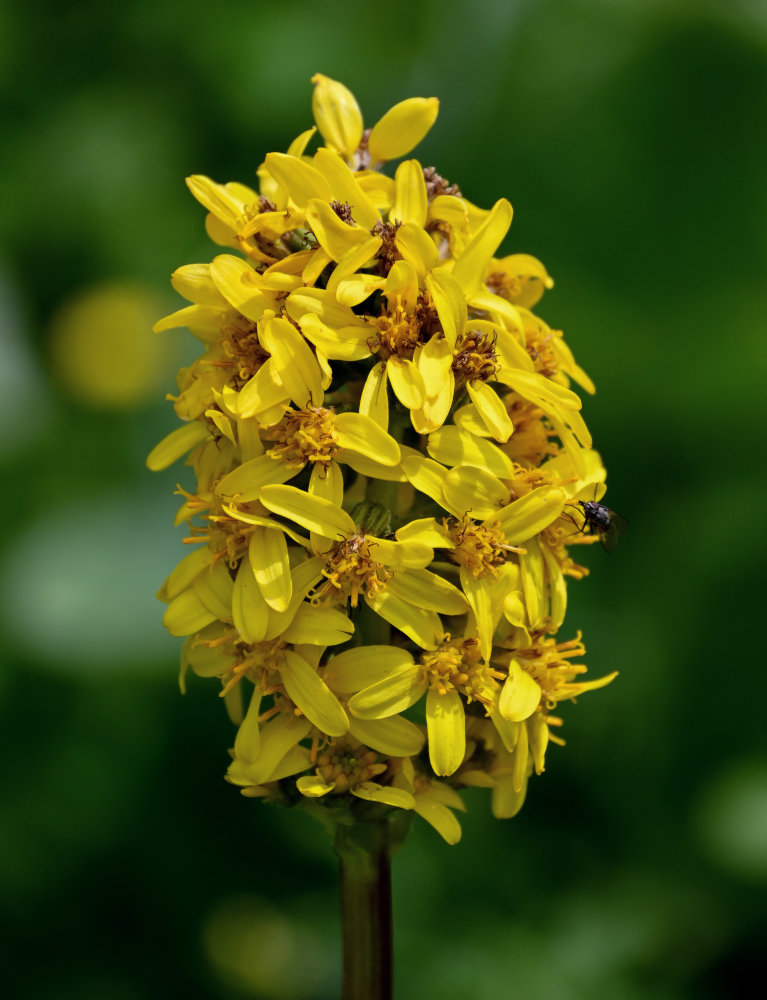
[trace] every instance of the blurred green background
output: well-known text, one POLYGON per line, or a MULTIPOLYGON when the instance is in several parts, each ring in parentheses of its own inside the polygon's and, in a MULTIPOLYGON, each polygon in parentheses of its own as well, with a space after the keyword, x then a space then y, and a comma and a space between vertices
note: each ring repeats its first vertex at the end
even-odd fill
POLYGON ((310 123, 311 75, 320 70, 353 88, 370 125, 394 102, 413 95, 441 97, 441 118, 417 154, 484 206, 507 194, 517 210, 506 249, 539 255, 557 282, 538 309, 566 338, 599 387, 584 412, 609 471, 608 501, 632 526, 614 555, 590 550, 591 577, 572 588, 566 635, 583 628, 592 677, 619 668, 618 682, 564 710, 567 748, 553 748, 519 818, 492 821, 486 792, 470 793, 463 841, 451 849, 421 821, 395 865, 398 999, 665 1000, 752 996, 751 975, 766 975, 763 935, 767 909, 767 759, 762 708, 767 685, 757 628, 764 601, 764 473, 753 445, 765 380, 763 271, 767 262, 767 2, 614 0, 390 0, 385 4, 235 0, 104 4, 89 0, 30 0, 0 7, 1 169, 0 228, 0 458, 4 482, 0 579, 3 659, 0 705, 4 772, 0 809, 0 880, 10 996, 46 1000, 132 1000, 173 997, 323 1000, 337 996, 340 967, 335 862, 324 833, 310 818, 243 799, 222 780, 232 733, 212 684, 198 680, 182 700, 175 685, 179 642, 164 635, 154 591, 183 551, 171 521, 178 468, 152 477, 143 457, 175 423, 166 393, 179 363, 195 354, 191 335, 151 335, 152 320, 178 307, 167 278, 177 265, 212 258, 201 211, 182 182, 192 172, 251 183, 266 150, 282 148, 310 123))

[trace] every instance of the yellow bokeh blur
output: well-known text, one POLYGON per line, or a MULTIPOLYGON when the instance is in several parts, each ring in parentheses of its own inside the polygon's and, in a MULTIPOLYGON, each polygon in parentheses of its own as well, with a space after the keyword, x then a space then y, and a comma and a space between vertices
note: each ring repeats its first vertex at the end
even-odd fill
POLYGON ((152 326, 161 307, 157 294, 137 283, 114 282, 90 287, 74 295, 60 307, 52 319, 49 340, 51 362, 55 376, 64 389, 84 405, 101 409, 124 409, 151 400, 162 384, 168 384, 167 372, 172 368, 176 354, 175 340, 152 332, 152 326))

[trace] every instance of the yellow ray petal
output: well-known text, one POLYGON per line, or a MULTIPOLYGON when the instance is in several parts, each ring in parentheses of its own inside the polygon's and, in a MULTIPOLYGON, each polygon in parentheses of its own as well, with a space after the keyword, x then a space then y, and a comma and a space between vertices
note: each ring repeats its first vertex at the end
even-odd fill
POLYGON ((266 309, 274 308, 275 302, 273 295, 264 292, 260 283, 259 276, 252 266, 240 258, 226 254, 215 257, 210 266, 211 275, 217 287, 228 303, 253 322, 260 320, 266 309))
POLYGON ((306 313, 299 321, 302 333, 328 358, 332 360, 355 361, 362 360, 370 355, 370 331, 358 326, 330 327, 315 313, 306 313))
POLYGON ((299 741, 307 735, 311 728, 311 723, 309 719, 292 715, 280 714, 265 725, 261 731, 261 745, 259 755, 253 763, 234 761, 227 773, 227 780, 238 785, 258 784, 268 779, 285 757, 299 741))
POLYGON ((516 790, 514 786, 514 779, 511 774, 498 779, 492 794, 491 806, 493 816, 498 819, 505 819, 512 818, 520 811, 525 800, 528 780, 524 778, 520 789, 516 790))
POLYGON ((359 412, 373 419, 384 430, 388 430, 389 417, 388 386, 386 363, 379 361, 373 367, 367 377, 362 391, 359 408, 359 412))
POLYGON ((415 159, 402 162, 398 167, 395 174, 395 201, 390 212, 390 218, 391 222, 412 223, 420 227, 424 227, 427 215, 427 194, 422 165, 415 159))
MULTIPOLYGON (((497 374, 498 380, 503 382, 524 397, 540 406, 545 410, 552 406, 569 411, 579 410, 581 406, 581 401, 577 394, 545 377, 536 372, 524 371, 517 369, 501 368, 497 374)), ((570 413, 566 416, 569 420, 570 413)))
POLYGON ((513 426, 505 406, 495 391, 486 383, 476 380, 467 384, 468 392, 481 418, 494 439, 501 443, 506 443, 513 431, 513 426))
POLYGON ((147 457, 146 464, 151 471, 160 471, 168 467, 191 450, 195 446, 210 436, 209 428, 202 422, 194 421, 177 428, 159 442, 152 450, 147 457))
POLYGON ((426 287, 431 296, 442 326, 445 337, 451 348, 455 348, 457 337, 463 332, 467 318, 467 309, 465 296, 459 282, 451 275, 442 269, 437 269, 430 272, 426 277, 425 281, 426 287))
POLYGON ((395 716, 387 719, 365 720, 350 716, 350 732, 356 739, 375 750, 386 755, 398 757, 414 756, 420 753, 425 741, 425 735, 419 727, 401 716, 395 716))
POLYGON ((283 483, 297 474, 300 469, 290 467, 268 455, 261 455, 239 466, 220 480, 215 490, 219 496, 232 498, 242 503, 257 499, 262 487, 276 483, 283 483))
POLYGON ((343 509, 320 497, 310 495, 294 487, 277 485, 263 487, 259 494, 260 501, 272 512, 294 521, 303 527, 329 538, 354 535, 357 530, 355 523, 343 509))
POLYGON ((369 137, 368 146, 372 163, 394 159, 404 156, 420 142, 435 122, 439 109, 439 102, 437 98, 411 98, 397 104, 387 111, 372 129, 369 137))
POLYGON ((192 585, 194 592, 209 611, 222 621, 231 620, 231 603, 233 587, 233 582, 228 570, 223 561, 219 560, 197 576, 192 585))
POLYGON ((294 644, 308 644, 321 646, 334 645, 346 642, 354 632, 354 625, 347 616, 337 609, 317 607, 305 602, 300 605, 292 622, 284 631, 281 637, 284 641, 294 644))
POLYGON ((320 148, 315 154, 314 163, 327 179, 335 200, 350 205, 352 217, 355 221, 370 231, 381 218, 374 203, 359 185, 355 176, 339 154, 332 149, 320 148))
POLYGON ((387 588, 389 592, 409 603, 447 615, 457 615, 465 613, 468 609, 467 602, 460 590, 441 577, 424 569, 410 569, 397 573, 388 583, 387 588))
POLYGON ((385 591, 374 596, 366 595, 365 600, 369 607, 423 648, 430 650, 434 649, 441 643, 444 632, 441 620, 435 612, 413 606, 385 591))
POLYGON ((395 394, 401 403, 409 409, 421 409, 427 396, 423 378, 415 364, 410 360, 392 356, 387 360, 387 373, 389 381, 395 394))
POLYGON ((171 283, 174 289, 185 298, 198 305, 214 307, 218 309, 225 309, 229 306, 227 301, 215 284, 211 275, 211 268, 209 264, 192 264, 183 266, 175 270, 171 277, 171 283))
POLYGON ((264 599, 254 575, 252 567, 248 559, 243 559, 236 575, 232 596, 232 615, 235 626, 244 640, 250 644, 264 640, 269 619, 269 608, 264 599))
POLYGON ((517 743, 514 753, 513 777, 514 791, 521 792, 527 780, 529 752, 528 727, 524 724, 519 727, 517 743))
POLYGON ((447 776, 453 774, 463 761, 466 749, 466 727, 464 710, 461 698, 457 691, 450 691, 443 695, 433 688, 427 693, 426 704, 426 718, 430 764, 438 776, 447 776))
POLYGON ((419 291, 418 275, 414 266, 406 260, 400 260, 394 262, 385 281, 385 295, 390 309, 394 309, 399 305, 409 313, 415 309, 418 301, 419 291))
POLYGON ((354 716, 363 719, 384 719, 404 711, 417 702, 426 690, 427 683, 419 664, 412 663, 397 672, 354 694, 349 701, 349 709, 354 716))
POLYGON ((305 598, 321 578, 321 572, 325 565, 324 560, 319 557, 315 557, 303 561, 291 569, 292 587, 292 598, 287 610, 283 612, 269 611, 269 623, 264 637, 265 641, 271 640, 281 635, 289 626, 295 617, 305 598))
POLYGON ((442 484, 447 471, 444 466, 423 456, 420 452, 406 446, 400 446, 402 457, 401 467, 408 481, 418 490, 444 507, 442 484))
POLYGON ((329 203, 332 197, 329 185, 319 170, 306 160, 287 154, 273 152, 266 154, 265 161, 267 170, 287 193, 296 206, 303 208, 311 198, 318 198, 329 203))
POLYGON ((163 616, 163 624, 172 635, 180 637, 190 635, 200 630, 215 620, 216 616, 208 610, 193 590, 189 589, 181 593, 170 602, 163 616))
POLYGON ((354 95, 341 83, 319 73, 311 77, 314 88, 312 99, 312 107, 315 120, 325 141, 349 159, 358 147, 362 136, 363 128, 362 115, 354 95))
POLYGON ((159 600, 168 602, 189 588, 195 578, 213 562, 214 554, 206 545, 193 550, 181 560, 168 577, 156 595, 159 600))
POLYGON ((415 812, 430 824, 449 845, 455 845, 460 841, 462 833, 459 821, 446 805, 428 800, 422 800, 420 796, 416 799, 415 812))
POLYGON ((466 465, 479 467, 502 479, 512 479, 514 474, 513 463, 509 457, 490 441, 476 437, 455 426, 444 426, 429 435, 427 448, 430 455, 436 460, 450 466, 466 465))
POLYGON ((489 261, 506 235, 512 220, 512 207, 506 199, 500 199, 494 206, 488 218, 470 242, 456 262, 452 272, 454 278, 459 284, 468 298, 483 287, 489 261))
POLYGON ((375 547, 374 555, 376 559, 388 567, 405 569, 421 569, 428 565, 433 559, 433 552, 430 546, 414 541, 408 541, 407 544, 397 541, 370 536, 366 536, 371 545, 375 547))
POLYGON ((413 664, 413 657, 409 652, 398 647, 385 645, 373 645, 350 649, 333 656, 324 672, 324 678, 331 688, 341 694, 348 694, 370 686, 413 664))
POLYGON ((453 510, 461 514, 470 511, 474 519, 485 519, 497 514, 500 509, 509 503, 509 490, 496 476, 482 468, 471 466, 456 466, 444 476, 443 489, 445 499, 453 510))
POLYGON ((354 451, 340 450, 337 455, 338 460, 360 474, 370 478, 390 482, 406 482, 406 477, 400 466, 386 466, 372 458, 354 451))
POLYGON ((312 469, 308 491, 311 495, 320 497, 340 507, 343 501, 344 491, 343 475, 339 465, 336 461, 332 461, 325 469, 321 463, 315 463, 312 469))
POLYGON ((245 206, 240 198, 235 197, 226 187, 213 181, 205 175, 192 175, 186 178, 187 187, 198 202, 230 228, 234 230, 237 219, 242 213, 245 206))
POLYGON ((379 464, 396 467, 401 462, 400 450, 396 440, 392 437, 370 417, 360 413, 346 412, 337 415, 334 425, 340 447, 365 455, 372 455, 379 464))
POLYGON ((302 336, 288 320, 283 318, 273 318, 260 325, 259 338, 263 346, 272 355, 280 378, 288 394, 298 408, 302 408, 310 402, 316 406, 321 405, 323 398, 320 367, 311 349, 302 336))
POLYGON ((409 223, 405 223, 396 230, 395 241, 397 248, 404 259, 413 265, 420 279, 424 279, 427 273, 437 266, 439 260, 439 256, 436 246, 428 234, 419 226, 409 223))
POLYGON ((268 358, 265 362, 247 383, 241 389, 237 398, 237 410, 240 416, 247 418, 259 415, 268 411, 274 407, 283 407, 287 409, 289 402, 289 396, 279 377, 273 358, 268 358))
POLYGON ((488 523, 500 523, 507 541, 511 545, 519 545, 541 532, 559 516, 564 508, 565 494, 561 489, 537 488, 487 518, 488 523))
POLYGON ((359 798, 403 809, 413 809, 415 802, 412 794, 403 789, 389 786, 382 786, 374 782, 368 781, 351 787, 350 792, 359 798))
POLYGON ((330 736, 338 737, 347 732, 349 727, 347 715, 338 700, 313 668, 297 654, 291 650, 284 650, 285 661, 280 672, 287 694, 308 719, 324 733, 330 736))
POLYGON ((248 763, 252 763, 257 759, 261 746, 259 716, 262 693, 257 686, 253 691, 247 712, 240 726, 236 736, 234 746, 235 756, 248 763))
POLYGON ((462 588, 474 614, 483 658, 489 659, 491 651, 493 634, 497 623, 493 599, 493 580, 488 577, 477 579, 463 566, 460 571, 460 576, 462 588))
POLYGON ((454 548, 453 544, 446 536, 443 526, 433 518, 422 518, 410 522, 396 530, 395 536, 398 541, 407 542, 418 542, 432 548, 454 548))
POLYGON ((348 251, 357 247, 369 239, 369 233, 366 229, 349 224, 341 219, 328 202, 310 198, 306 210, 306 220, 322 247, 334 261, 340 261, 348 251))
POLYGON ((323 779, 315 775, 306 775, 297 779, 296 786, 299 792, 303 795, 310 798, 320 797, 329 793, 335 788, 335 783, 328 783, 323 779))
POLYGON ((369 295, 374 290, 382 286, 383 279, 375 280, 369 275, 356 274, 357 270, 367 265, 372 261, 382 244, 381 237, 371 235, 366 241, 348 251, 340 261, 334 270, 327 284, 327 292, 332 296, 337 296, 339 302, 348 307, 357 305, 364 300, 357 296, 362 293, 353 287, 352 277, 356 278, 357 282, 361 282, 361 290, 369 295), (340 289, 344 286, 343 295, 340 289))
POLYGON ((539 685, 529 673, 523 669, 517 660, 512 659, 509 666, 509 675, 502 688, 499 700, 499 710, 502 717, 511 722, 522 722, 530 717, 541 703, 542 691, 539 685))
POLYGON ((289 564, 287 543, 283 532, 257 527, 251 536, 249 543, 249 555, 250 563, 264 599, 269 606, 277 611, 286 611, 292 595, 292 583, 289 564))

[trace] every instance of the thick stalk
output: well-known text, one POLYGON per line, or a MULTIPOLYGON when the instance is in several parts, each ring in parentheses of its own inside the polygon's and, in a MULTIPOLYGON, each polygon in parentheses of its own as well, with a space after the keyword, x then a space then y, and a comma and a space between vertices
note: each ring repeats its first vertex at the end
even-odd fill
POLYGON ((343 939, 343 1000, 392 1000, 392 937, 391 882, 389 828, 385 820, 338 826, 334 846, 340 860, 343 939))

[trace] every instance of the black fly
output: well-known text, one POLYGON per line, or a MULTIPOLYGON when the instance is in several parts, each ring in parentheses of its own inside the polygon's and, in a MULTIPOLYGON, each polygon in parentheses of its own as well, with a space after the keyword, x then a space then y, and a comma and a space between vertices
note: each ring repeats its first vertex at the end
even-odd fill
POLYGON ((582 509, 584 520, 583 526, 579 530, 586 533, 597 536, 604 550, 611 553, 617 545, 618 539, 627 529, 628 523, 624 518, 605 506, 595 501, 577 501, 582 509))

